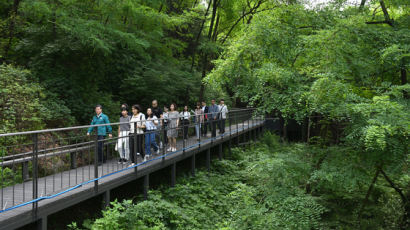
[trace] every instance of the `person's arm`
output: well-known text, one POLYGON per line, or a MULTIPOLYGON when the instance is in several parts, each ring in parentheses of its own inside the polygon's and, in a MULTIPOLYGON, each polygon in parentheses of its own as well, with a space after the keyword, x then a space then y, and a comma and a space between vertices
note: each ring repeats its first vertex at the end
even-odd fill
POLYGON ((143 113, 141 117, 142 118, 141 121, 141 127, 139 128, 146 128, 145 121, 146 121, 145 116, 143 113))
POLYGON ((109 125, 110 123, 108 116, 106 116, 104 117, 105 123, 105 124, 109 124, 106 126, 106 129, 108 133, 110 138, 112 137, 112 127, 109 125))
POLYGON ((179 116, 175 119, 177 119, 176 126, 179 127, 179 119, 180 121, 179 116))
MULTIPOLYGON (((88 132, 87 130, 87 135, 91 135, 89 134, 93 131, 94 127, 89 127, 88 132)), ((91 125, 94 125, 94 116, 91 122, 91 125)))
MULTIPOLYGON (((118 125, 118 137, 120 137, 120 125, 122 124, 118 125)), ((121 118, 120 121, 121 123, 121 118)))
POLYGON ((158 125, 158 118, 155 116, 153 116, 154 121, 153 119, 154 125, 158 125))

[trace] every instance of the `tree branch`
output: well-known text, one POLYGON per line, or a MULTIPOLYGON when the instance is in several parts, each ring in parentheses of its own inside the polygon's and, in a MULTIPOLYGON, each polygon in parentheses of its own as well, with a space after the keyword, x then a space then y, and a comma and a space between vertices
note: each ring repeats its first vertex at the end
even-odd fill
POLYGON ((247 12, 245 13, 239 18, 236 21, 231 27, 228 32, 223 39, 221 43, 222 44, 224 43, 229 36, 230 34, 236 26, 242 19, 248 15, 252 14, 253 15, 257 13, 258 13, 269 10, 275 9, 278 6, 272 7, 274 8, 269 8, 257 11, 257 10, 260 6, 262 3, 262 1, 259 1, 257 5, 252 8, 247 12))
POLYGON ((383 170, 380 170, 382 174, 386 180, 390 185, 400 196, 404 204, 406 204, 408 201, 406 197, 403 193, 401 189, 397 186, 394 183, 387 175, 383 170))

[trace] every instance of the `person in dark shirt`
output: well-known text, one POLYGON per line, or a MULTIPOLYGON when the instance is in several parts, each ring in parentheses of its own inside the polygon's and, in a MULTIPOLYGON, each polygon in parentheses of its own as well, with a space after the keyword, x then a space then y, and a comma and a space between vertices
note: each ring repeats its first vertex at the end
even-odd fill
POLYGON ((210 124, 212 132, 212 137, 216 137, 216 125, 218 121, 219 106, 215 104, 215 99, 212 99, 211 102, 211 107, 210 105, 209 110, 208 119, 210 120, 210 124))
POLYGON ((205 101, 203 101, 202 104, 202 110, 204 114, 204 121, 202 127, 202 136, 206 137, 207 133, 208 119, 209 113, 208 115, 209 111, 209 107, 207 106, 205 101))
MULTIPOLYGON (((128 104, 124 103, 120 105, 122 106, 121 107, 120 111, 122 111, 125 110, 124 109, 128 111, 128 116, 130 116, 131 118, 132 114, 132 113, 129 108, 128 104)), ((120 117, 124 116, 122 114, 122 112, 120 113, 120 117)))
POLYGON ((151 107, 153 115, 154 115, 160 120, 157 125, 157 131, 155 135, 156 141, 157 139, 156 143, 159 143, 160 146, 158 147, 163 148, 163 143, 161 139, 160 132, 162 126, 164 126, 162 119, 163 119, 163 110, 158 106, 158 102, 155 98, 152 102, 152 107, 151 107))

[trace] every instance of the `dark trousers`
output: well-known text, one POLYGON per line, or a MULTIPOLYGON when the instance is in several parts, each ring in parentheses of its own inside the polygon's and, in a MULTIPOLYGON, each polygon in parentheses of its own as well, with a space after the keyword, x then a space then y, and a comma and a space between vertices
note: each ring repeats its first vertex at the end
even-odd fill
POLYGON ((225 133, 225 123, 226 119, 220 119, 219 124, 219 129, 221 134, 225 133))
POLYGON ((129 146, 130 144, 130 158, 132 163, 137 163, 137 153, 140 153, 143 158, 145 155, 143 145, 144 134, 137 134, 135 137, 135 134, 130 133, 129 146))
POLYGON ((104 149, 104 142, 105 136, 101 135, 98 135, 97 140, 98 138, 98 163, 102 163, 106 161, 103 159, 104 153, 103 155, 104 149))
POLYGON ((188 135, 189 127, 189 120, 185 119, 182 119, 183 131, 183 138, 186 139, 187 139, 188 135))
POLYGON ((167 131, 167 123, 164 123, 162 129, 163 129, 164 143, 166 146, 168 144, 167 131))
POLYGON ((211 123, 212 137, 216 137, 216 127, 218 120, 216 120, 212 118, 211 123))
POLYGON ((208 121, 209 122, 207 119, 204 119, 204 123, 202 125, 202 133, 201 131, 202 136, 206 136, 207 134, 208 121))

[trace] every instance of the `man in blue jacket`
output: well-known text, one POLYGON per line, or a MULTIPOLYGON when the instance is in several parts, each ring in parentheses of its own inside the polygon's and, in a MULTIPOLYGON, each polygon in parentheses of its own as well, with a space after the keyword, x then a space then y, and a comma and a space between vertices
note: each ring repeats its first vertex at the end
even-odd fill
MULTIPOLYGON (((103 142, 108 132, 109 138, 112 138, 112 130, 108 116, 102 113, 102 106, 100 105, 96 105, 95 108, 96 115, 92 118, 91 125, 95 125, 108 124, 105 126, 100 126, 96 127, 97 129, 98 149, 98 163, 99 165, 103 163, 103 142)), ((89 137, 90 133, 94 130, 94 127, 90 127, 88 130, 87 134, 89 137)))
POLYGON ((210 119, 212 133, 212 137, 216 137, 216 126, 218 117, 219 109, 218 105, 215 104, 215 99, 212 99, 211 102, 211 106, 209 106, 209 114, 208 119, 210 119))

